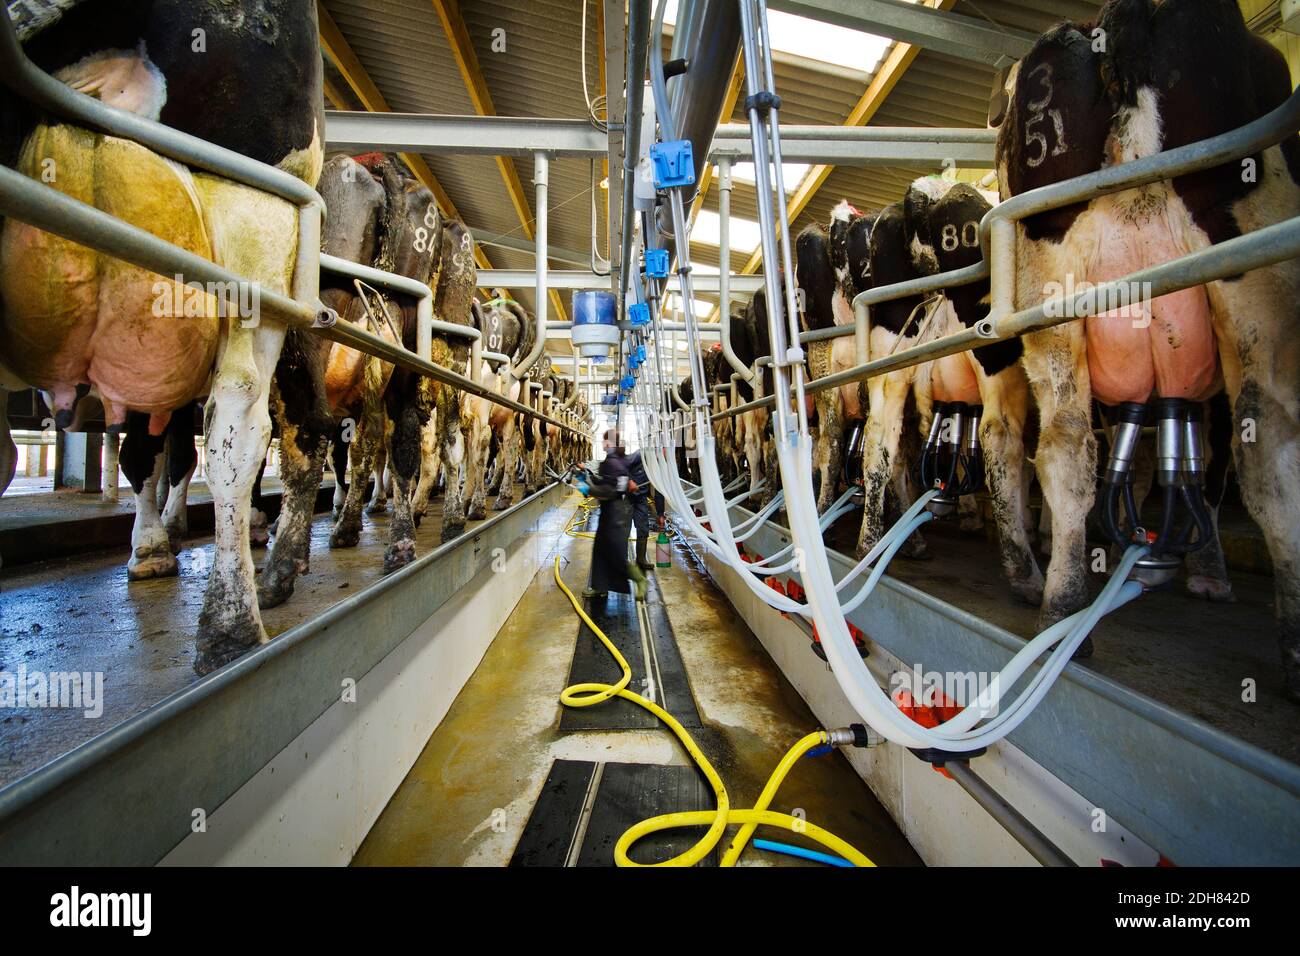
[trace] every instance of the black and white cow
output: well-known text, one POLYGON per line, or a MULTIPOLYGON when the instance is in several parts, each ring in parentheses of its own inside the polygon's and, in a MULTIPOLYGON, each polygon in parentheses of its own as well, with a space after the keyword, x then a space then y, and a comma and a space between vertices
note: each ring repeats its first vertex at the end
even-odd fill
MULTIPOLYGON (((852 299, 871 287, 868 249, 875 217, 860 214, 845 200, 834 208, 830 225, 813 224, 803 230, 796 239, 796 282, 801 294, 801 329, 807 331, 853 326, 852 299)), ((818 487, 818 511, 825 512, 836 498, 843 462, 845 435, 852 423, 863 420, 866 407, 865 388, 859 383, 851 383, 839 388, 818 392, 814 397, 818 428, 814 454, 815 482, 818 487)), ((848 336, 811 343, 806 347, 809 375, 812 381, 847 369, 855 365, 854 338, 848 336)))
MULTIPOLYGON (((909 455, 900 454, 905 410, 909 394, 914 395, 923 435, 929 432, 935 402, 957 402, 980 407, 979 440, 999 538, 1002 568, 1016 596, 1036 605, 1041 598, 1042 578, 1030 548, 1023 435, 1028 409, 1028 385, 1019 363, 1021 344, 1012 339, 872 378, 868 384, 868 415, 864 444, 864 513, 857 551, 865 555, 884 532, 884 494, 891 481, 904 504, 911 500, 909 455)), ((928 176, 913 183, 904 200, 881 211, 869 240, 870 274, 878 286, 967 267, 980 260, 979 223, 992 205, 975 187, 928 176)), ((869 346, 872 359, 974 326, 989 314, 987 281, 953 287, 925 303, 918 295, 879 304, 871 308, 869 346)))
MULTIPOLYGON (((207 476, 216 514, 216 555, 199 617, 196 669, 206 673, 267 638, 258 612, 249 542, 249 497, 269 441, 268 391, 286 331, 281 323, 220 315, 210 295, 197 316, 156 311, 162 285, 175 301, 186 301, 186 287, 9 219, 0 238, 0 388, 26 382, 49 393, 60 425, 66 422, 79 395, 92 386, 103 401, 109 427, 127 433, 120 461, 137 496, 132 562, 136 573, 174 573, 167 532, 151 496, 163 438, 175 413, 206 393, 207 476)), ((21 38, 31 59, 74 89, 285 170, 314 186, 323 163, 322 72, 315 4, 309 0, 156 0, 121 3, 87 0, 19 9, 21 38), (192 43, 201 30, 207 54, 196 54, 192 43)), ((288 202, 202 171, 190 170, 129 141, 54 122, 8 96, 0 104, 0 161, 40 181, 54 168, 53 188, 88 202, 280 293, 292 291, 298 211, 288 202)))
MULTIPOLYGON (((1300 700, 1300 500, 1294 484, 1300 469, 1300 336, 1295 335, 1300 297, 1300 262, 1295 259, 1139 304, 1140 315, 1107 313, 1025 337, 1025 363, 1043 423, 1035 464, 1053 520, 1052 550, 1043 603, 1044 624, 1062 618, 1087 603, 1084 523, 1093 501, 1096 448, 1089 411, 1093 397, 1108 405, 1164 398, 1203 400, 1225 386, 1232 405, 1235 461, 1243 500, 1265 537, 1274 563, 1283 660, 1289 694, 1300 700)), ((1292 93, 1289 72, 1280 53, 1250 31, 1233 0, 1110 0, 1094 24, 1063 23, 1043 36, 1008 78, 1008 112, 999 132, 998 161, 1003 192, 1007 196, 1197 141, 1242 126, 1278 106, 1292 93)), ((1016 308, 1028 307, 1068 287, 1110 280, 1300 214, 1300 138, 1294 136, 1241 161, 1030 217, 1017 227, 1016 308)))

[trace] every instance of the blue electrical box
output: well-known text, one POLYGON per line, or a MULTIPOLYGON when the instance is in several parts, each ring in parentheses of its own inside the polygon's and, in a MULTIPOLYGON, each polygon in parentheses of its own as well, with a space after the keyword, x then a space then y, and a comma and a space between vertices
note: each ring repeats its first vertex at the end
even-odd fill
POLYGON ((636 349, 636 359, 639 364, 643 364, 647 359, 646 349, 644 345, 638 345, 636 349))
POLYGON ((644 251, 645 268, 647 276, 657 278, 667 278, 669 273, 669 254, 667 249, 648 249, 644 251))
POLYGON ((624 389, 632 389, 635 385, 635 378, 630 374, 623 376, 621 384, 624 389))
POLYGON ((634 328, 641 328, 650 323, 650 312, 648 304, 644 303, 634 303, 629 308, 629 318, 631 323, 634 328))
POLYGON ((679 140, 654 144, 649 151, 654 170, 656 188, 662 189, 693 184, 695 180, 692 148, 689 140, 679 140))

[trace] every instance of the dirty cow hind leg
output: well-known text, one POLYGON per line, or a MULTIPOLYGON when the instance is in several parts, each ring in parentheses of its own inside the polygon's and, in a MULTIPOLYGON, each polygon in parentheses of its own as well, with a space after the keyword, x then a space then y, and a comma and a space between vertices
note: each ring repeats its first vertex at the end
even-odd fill
MULTIPOLYGON (((213 500, 215 527, 215 556, 198 622, 195 671, 205 675, 267 640, 258 610, 253 559, 249 543, 249 509, 252 487, 266 454, 271 432, 268 402, 270 385, 286 331, 281 324, 265 320, 246 328, 242 321, 231 320, 218 355, 216 371, 205 412, 206 474, 213 500)), ((298 213, 286 204, 229 182, 205 178, 206 208, 220 211, 216 222, 222 262, 233 271, 283 294, 288 294, 298 213)))
POLYGON ((135 495, 136 512, 131 543, 132 553, 128 565, 128 578, 133 581, 177 575, 178 566, 157 506, 156 488, 163 475, 165 436, 150 436, 148 428, 149 415, 133 412, 128 414, 120 462, 135 495))
POLYGON ((391 438, 391 455, 388 462, 393 480, 393 513, 389 530, 389 541, 384 560, 384 572, 390 573, 412 562, 416 558, 415 525, 413 510, 413 499, 420 472, 421 448, 421 435, 425 422, 416 403, 405 402, 398 407, 391 438))
POLYGON ((263 609, 276 607, 292 596, 297 576, 308 571, 311 529, 317 495, 321 483, 327 440, 325 430, 311 421, 295 422, 296 415, 288 408, 278 387, 272 387, 271 402, 280 431, 280 474, 283 498, 274 542, 258 582, 258 605, 263 609))

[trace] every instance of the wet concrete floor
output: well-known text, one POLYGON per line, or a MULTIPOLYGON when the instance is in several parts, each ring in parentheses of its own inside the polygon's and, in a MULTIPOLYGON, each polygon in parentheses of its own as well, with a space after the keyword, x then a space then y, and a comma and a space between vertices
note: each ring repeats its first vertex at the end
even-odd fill
MULTIPOLYGON (((547 516, 556 531, 540 571, 355 856, 356 865, 507 865, 554 759, 684 764, 689 758, 669 730, 560 733, 560 694, 567 680, 579 621, 553 579, 550 562, 560 554, 565 582, 576 592, 587 581, 592 541, 562 534, 578 498, 547 516)), ((794 742, 820 725, 721 593, 692 564, 689 554, 677 549, 673 568, 655 572, 705 727, 692 734, 725 782, 734 806, 751 806, 777 762, 794 742)), ((842 755, 802 759, 779 793, 773 809, 805 812, 807 818, 845 838, 881 865, 919 865, 920 859, 842 755)), ((750 848, 741 865, 813 865, 750 848)))
MULTIPOLYGON (((82 709, 32 708, 0 709, 0 787, 200 679, 192 669, 196 624, 215 548, 211 535, 186 539, 177 576, 128 583, 126 565, 131 550, 125 539, 119 548, 0 570, 0 671, 101 673, 103 677, 102 716, 88 718, 82 709)), ((300 577, 291 600, 262 614, 268 636, 279 635, 382 577, 382 555, 387 542, 389 514, 365 515, 359 547, 333 550, 327 546, 333 518, 324 513, 313 520, 309 572, 300 577)), ((437 498, 417 532, 417 554, 426 554, 440 545, 441 499, 437 498)), ((253 559, 260 568, 268 551, 256 550, 253 559)), ((470 532, 481 522, 468 522, 470 532)))

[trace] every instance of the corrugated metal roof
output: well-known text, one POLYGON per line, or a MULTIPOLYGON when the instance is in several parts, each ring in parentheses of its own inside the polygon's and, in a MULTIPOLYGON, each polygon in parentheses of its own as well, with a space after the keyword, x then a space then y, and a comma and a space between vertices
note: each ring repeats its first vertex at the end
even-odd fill
MULTIPOLYGON (((581 0, 462 0, 460 7, 487 86, 499 115, 586 118, 580 65, 581 0), (493 39, 504 39, 505 51, 493 50, 493 39)), ((321 0, 393 111, 473 114, 474 108, 430 0, 321 0)), ((923 49, 904 73, 869 123, 878 126, 984 127, 995 72, 990 67, 923 49)), ((845 121, 871 81, 867 75, 778 55, 775 72, 784 123, 840 125, 845 121)), ((523 239, 524 232, 496 163, 490 158, 425 156, 429 166, 472 229, 523 239)), ((796 230, 811 222, 828 220, 831 208, 844 197, 863 209, 875 209, 897 200, 914 177, 937 171, 938 167, 836 167, 793 224, 796 230)), ((550 238, 552 245, 585 253, 590 247, 590 167, 587 161, 562 159, 552 162, 550 181, 550 238)), ((1040 33, 1062 19, 1089 22, 1101 6, 1099 0, 958 0, 952 11, 1011 28, 1040 33)), ((596 0, 589 3, 586 67, 590 96, 599 96, 596 0)), ((754 186, 737 180, 732 195, 733 217, 756 219, 754 186)), ((526 269, 533 265, 529 254, 487 246, 488 254, 496 267, 526 269)), ((716 268, 717 247, 693 242, 692 260, 716 268)), ((532 209, 532 166, 523 159, 515 165, 532 209)), ((361 106, 329 63, 326 77, 344 90, 353 108, 361 106)), ((711 188, 703 208, 718 210, 717 189, 711 188)), ((732 268, 738 271, 749 255, 733 251, 732 268)), ((528 309, 534 307, 532 292, 516 290, 528 309)), ((1241 0, 1254 13, 1264 0, 1241 0)), ((747 122, 739 106, 730 122, 747 122)), ((600 219, 602 241, 605 227, 602 191, 600 219)), ((553 268, 573 268, 571 264, 553 263, 553 268)))

